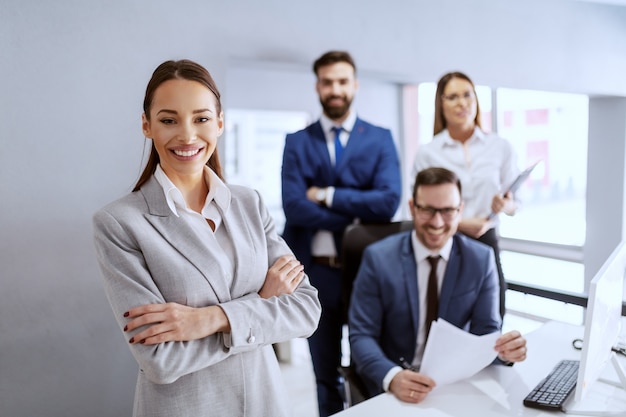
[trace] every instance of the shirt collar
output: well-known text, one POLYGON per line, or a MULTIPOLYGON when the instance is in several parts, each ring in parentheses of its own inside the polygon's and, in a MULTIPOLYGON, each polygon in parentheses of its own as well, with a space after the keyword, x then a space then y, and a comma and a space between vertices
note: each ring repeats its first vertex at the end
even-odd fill
POLYGON ((340 126, 349 133, 353 130, 357 117, 356 113, 350 108, 350 113, 344 122, 339 125, 334 121, 329 118, 323 113, 320 117, 320 123, 324 132, 328 134, 332 127, 340 126))
MULTIPOLYGON (((208 184, 209 192, 206 198, 204 206, 202 210, 202 214, 205 218, 209 218, 208 213, 212 200, 224 213, 229 209, 231 194, 229 189, 219 177, 208 167, 208 166, 204 166, 204 180, 208 184)), ((156 168, 154 175, 157 181, 163 189, 168 206, 174 215, 179 216, 178 209, 184 210, 188 210, 186 203, 182 194, 179 190, 164 172, 159 164, 156 168)))
POLYGON ((210 202, 215 200, 215 204, 220 208, 223 213, 229 210, 231 199, 231 194, 230 190, 222 180, 218 177, 216 173, 207 166, 205 166, 204 169, 205 180, 209 186, 209 190, 202 213, 207 218, 209 217, 206 215, 210 202))
POLYGON ((453 238, 451 237, 438 252, 434 252, 427 248, 421 243, 417 237, 415 230, 412 230, 411 236, 416 264, 424 260, 430 256, 435 256, 440 255, 446 262, 449 260, 453 242, 453 238))
MULTIPOLYGON (((448 130, 446 128, 441 132, 443 141, 445 146, 458 146, 462 144, 451 137, 448 130)), ((484 141, 487 135, 477 126, 475 126, 474 131, 472 135, 466 143, 474 141, 484 141)))

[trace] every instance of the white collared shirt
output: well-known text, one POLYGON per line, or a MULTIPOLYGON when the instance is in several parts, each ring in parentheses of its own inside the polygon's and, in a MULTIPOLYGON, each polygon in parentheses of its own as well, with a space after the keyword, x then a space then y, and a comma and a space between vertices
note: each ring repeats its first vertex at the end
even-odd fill
MULTIPOLYGON (((511 143, 493 133, 486 134, 480 128, 476 127, 472 136, 464 144, 451 138, 447 129, 436 135, 431 142, 420 145, 414 163, 411 180, 411 193, 416 174, 420 171, 430 167, 442 167, 452 171, 459 177, 462 185, 462 198, 464 202, 463 217, 468 218, 478 217, 485 218, 491 213, 491 203, 494 195, 502 193, 507 187, 511 185, 519 173, 516 155, 511 143)), ((494 224, 498 224, 498 215, 493 220, 494 224)))
POLYGON ((433 256, 441 256, 437 266, 437 273, 438 295, 440 293, 447 264, 449 260, 452 247, 453 239, 450 237, 443 247, 438 252, 434 252, 426 248, 418 239, 415 230, 411 234, 414 254, 417 267, 416 277, 418 284, 419 306, 419 319, 416 351, 412 365, 419 369, 424 350, 426 337, 426 300, 429 277, 431 266, 428 257, 433 256))
MULTIPOLYGON (((446 268, 449 260, 453 242, 451 237, 438 252, 434 252, 425 247, 418 239, 415 230, 411 234, 413 251, 417 267, 416 276, 418 288, 419 315, 418 332, 414 357, 413 361, 411 365, 417 369, 420 367, 424 351, 426 336, 426 301, 428 284, 431 266, 428 257, 433 256, 440 256, 437 266, 437 274, 438 294, 440 294, 446 268)), ((384 391, 388 391, 391 380, 403 369, 398 366, 390 369, 383 379, 383 387, 384 391)), ((409 308, 407 305, 407 315, 409 308)))
MULTIPOLYGON (((320 123, 325 135, 331 163, 334 167, 335 163, 335 133, 331 128, 341 126, 343 130, 340 134, 340 141, 345 149, 348 142, 350 134, 354 127, 357 117, 356 113, 351 110, 345 121, 340 125, 338 125, 323 113, 320 118, 320 123)), ((332 232, 323 230, 317 232, 313 237, 312 241, 311 252, 313 256, 338 256, 338 250, 335 246, 334 240, 332 232)), ((332 203, 334 195, 334 187, 328 187, 326 199, 326 203, 328 207, 332 207, 332 203)))
MULTIPOLYGON (((208 166, 204 166, 204 178, 209 190, 201 213, 206 219, 210 219, 215 222, 216 228, 221 222, 221 215, 217 208, 218 206, 225 212, 229 209, 231 196, 230 190, 217 175, 208 166)), ((188 208, 181 192, 167 176, 164 172, 159 164, 156 168, 154 174, 157 181, 160 184, 164 191, 167 203, 173 214, 179 217, 178 209, 188 211, 193 211, 188 208)))
POLYGON ((222 248, 229 260, 234 271, 234 248, 225 228, 221 227, 223 222, 223 214, 229 210, 231 198, 231 192, 221 179, 207 166, 204 167, 204 179, 209 189, 201 214, 188 208, 182 193, 164 172, 159 164, 155 171, 154 176, 163 189, 168 206, 174 215, 183 219, 199 237, 203 241, 214 237, 222 248), (208 224, 207 219, 211 220, 215 225, 215 232, 208 224))
POLYGON ((346 147, 350 134, 354 127, 357 117, 356 113, 351 110, 345 121, 339 125, 323 114, 320 116, 320 123, 326 137, 326 140, 331 162, 332 165, 335 165, 335 132, 333 131, 333 127, 342 127, 342 131, 340 134, 340 141, 343 147, 346 147))

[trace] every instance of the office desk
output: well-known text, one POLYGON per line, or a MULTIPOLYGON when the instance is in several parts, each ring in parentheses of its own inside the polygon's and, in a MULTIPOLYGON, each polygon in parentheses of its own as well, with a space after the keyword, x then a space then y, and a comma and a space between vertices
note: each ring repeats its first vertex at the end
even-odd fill
MULTIPOLYGON (((547 412, 523 406, 523 399, 548 373, 561 359, 580 359, 580 352, 574 349, 571 343, 574 338, 582 338, 584 327, 558 322, 548 322, 538 329, 526 335, 528 351, 528 356, 526 360, 511 367, 496 365, 489 366, 468 380, 435 388, 420 404, 410 404, 399 401, 392 394, 384 393, 336 414, 337 417, 367 416, 412 417, 422 416, 435 417, 461 416, 466 417, 493 417, 514 416, 537 417, 565 415, 560 413, 547 412)), ((626 391, 601 383, 596 383, 583 403, 577 406, 578 410, 615 411, 626 417, 626 391)), ((620 358, 622 366, 626 367, 626 358, 620 358)), ((612 367, 607 370, 610 376, 613 372, 612 367)))

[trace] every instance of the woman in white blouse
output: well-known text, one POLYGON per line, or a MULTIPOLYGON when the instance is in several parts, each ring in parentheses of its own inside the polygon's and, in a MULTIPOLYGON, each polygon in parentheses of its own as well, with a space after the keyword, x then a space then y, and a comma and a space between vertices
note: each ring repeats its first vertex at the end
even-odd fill
POLYGON ((509 142, 493 133, 486 133, 482 130, 480 122, 480 110, 474 85, 470 78, 461 72, 449 72, 438 81, 435 99, 434 137, 431 142, 420 146, 416 155, 413 171, 413 177, 421 170, 431 167, 443 167, 455 172, 461 180, 463 191, 464 209, 463 218, 459 225, 459 231, 490 246, 494 249, 500 280, 500 312, 503 317, 505 309, 504 297, 506 286, 500 262, 497 227, 499 213, 513 215, 517 207, 512 193, 502 194, 506 187, 512 183, 519 173, 515 152, 509 142))

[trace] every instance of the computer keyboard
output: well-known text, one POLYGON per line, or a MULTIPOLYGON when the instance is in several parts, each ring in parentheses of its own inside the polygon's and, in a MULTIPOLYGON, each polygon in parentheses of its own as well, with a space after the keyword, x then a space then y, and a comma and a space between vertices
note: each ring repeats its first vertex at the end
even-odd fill
POLYGON ((525 406, 547 410, 559 410, 563 411, 563 405, 573 391, 576 384, 579 365, 579 361, 575 360, 561 360, 550 372, 527 396, 523 402, 525 406))

